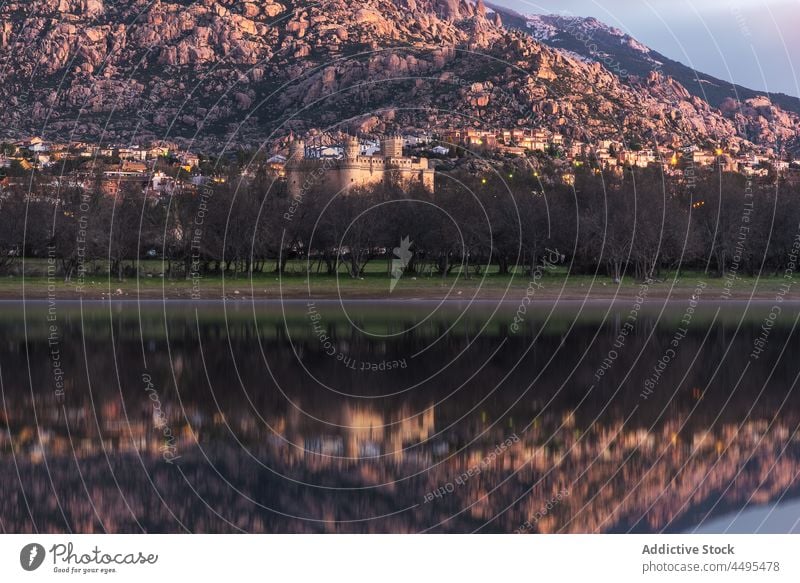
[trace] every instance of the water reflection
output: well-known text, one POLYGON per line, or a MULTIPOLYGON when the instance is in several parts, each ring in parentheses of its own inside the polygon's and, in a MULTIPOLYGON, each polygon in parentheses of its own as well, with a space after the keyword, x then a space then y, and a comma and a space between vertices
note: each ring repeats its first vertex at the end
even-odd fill
POLYGON ((631 306, 541 309, 516 334, 509 333, 510 310, 493 306, 441 308, 384 304, 341 307, 336 303, 316 306, 320 317, 312 318, 307 305, 241 304, 234 306, 125 305, 59 306, 54 338, 46 304, 0 307, 2 394, 0 445, 0 523, 6 532, 423 532, 624 532, 683 531, 746 506, 795 496, 800 448, 796 390, 798 336, 790 326, 797 312, 787 309, 770 334, 770 349, 758 359, 749 358, 768 308, 738 306, 719 312, 711 307, 696 316, 650 394, 642 391, 679 328, 683 308, 647 307, 600 381, 595 374, 621 330, 631 306), (63 394, 59 390, 53 363, 63 372, 63 394))
POLYGON ((690 533, 705 534, 747 534, 756 532, 770 534, 795 534, 800 532, 800 501, 793 500, 788 502, 779 502, 747 508, 721 516, 689 530, 690 533))

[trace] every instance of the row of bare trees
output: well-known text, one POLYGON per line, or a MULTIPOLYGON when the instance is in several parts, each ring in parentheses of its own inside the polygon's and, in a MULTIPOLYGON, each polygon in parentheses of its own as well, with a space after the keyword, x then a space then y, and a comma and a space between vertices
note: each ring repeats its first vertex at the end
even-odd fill
POLYGON ((555 250, 574 273, 599 273, 613 278, 657 276, 662 270, 695 269, 722 275, 734 266, 740 274, 773 273, 788 266, 800 225, 800 189, 787 184, 758 185, 740 175, 709 172, 687 181, 654 170, 627 171, 621 178, 578 168, 573 186, 553 178, 546 184, 530 170, 511 165, 485 174, 461 171, 438 175, 435 195, 417 187, 381 186, 345 194, 329 190, 323 176, 317 184, 308 184, 300 199, 288 197, 283 184, 262 173, 247 177, 232 175, 222 184, 160 198, 145 197, 137 184, 127 185, 114 197, 104 196, 98 188, 62 188, 56 192, 35 183, 7 189, 0 194, 0 272, 19 271, 22 257, 54 257, 65 280, 72 278, 79 267, 88 265, 117 279, 135 275, 144 258, 163 258, 166 276, 187 277, 194 268, 206 273, 245 274, 304 270, 321 274, 346 273, 353 277, 364 277, 368 265, 383 262, 388 273, 392 268, 393 251, 406 238, 412 242, 406 271, 444 275, 459 271, 468 277, 484 273, 490 267, 501 274, 530 272, 555 250))

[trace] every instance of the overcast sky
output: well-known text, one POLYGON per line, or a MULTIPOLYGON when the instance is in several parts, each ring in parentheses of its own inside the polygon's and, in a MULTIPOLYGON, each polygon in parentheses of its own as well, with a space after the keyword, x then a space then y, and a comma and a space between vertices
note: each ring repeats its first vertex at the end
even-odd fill
POLYGON ((780 92, 800 96, 800 0, 527 0, 491 0, 524 13, 559 13, 580 16, 593 16, 630 34, 645 44, 671 58, 725 80, 730 80, 759 91, 780 92))

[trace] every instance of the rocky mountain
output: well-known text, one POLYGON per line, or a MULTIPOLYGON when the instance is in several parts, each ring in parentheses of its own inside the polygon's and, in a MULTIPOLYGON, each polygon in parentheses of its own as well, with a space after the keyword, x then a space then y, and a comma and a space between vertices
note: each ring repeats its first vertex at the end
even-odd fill
MULTIPOLYGON (((704 100, 714 107, 729 112, 741 106, 743 116, 748 117, 758 110, 767 115, 759 115, 751 120, 755 134, 759 135, 758 126, 765 122, 772 123, 775 116, 780 117, 780 110, 800 115, 800 98, 780 93, 767 94, 743 86, 719 79, 678 62, 646 46, 621 30, 603 23, 596 19, 553 14, 547 15, 523 15, 503 7, 490 5, 502 18, 508 27, 526 32, 539 41, 576 58, 589 62, 598 62, 620 77, 633 76, 646 77, 654 71, 679 82, 691 95, 704 100)), ((761 139, 769 141, 775 138, 765 134, 761 139)))
POLYGON ((506 128, 533 125, 552 129, 579 140, 612 138, 644 143, 719 143, 738 146, 750 141, 771 146, 791 146, 797 135, 798 116, 760 97, 745 105, 726 101, 715 108, 662 70, 622 78, 609 67, 505 25, 502 16, 479 1, 454 0, 276 1, 202 0, 31 0, 0 4, 0 108, 4 120, 0 132, 6 138, 29 134, 99 142, 126 142, 165 138, 188 142, 201 149, 259 145, 290 133, 324 128, 375 133, 413 127, 423 129, 471 126, 506 128))

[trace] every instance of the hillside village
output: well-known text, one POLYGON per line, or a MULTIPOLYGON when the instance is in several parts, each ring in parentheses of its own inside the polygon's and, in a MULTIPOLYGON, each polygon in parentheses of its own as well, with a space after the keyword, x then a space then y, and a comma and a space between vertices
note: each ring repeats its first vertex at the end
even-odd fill
MULTIPOLYGON (((523 162, 536 169, 547 159, 558 169, 557 176, 543 176, 571 183, 574 168, 587 165, 599 173, 621 174, 625 168, 640 169, 655 167, 672 177, 680 177, 694 170, 709 169, 738 173, 763 181, 783 179, 792 184, 800 184, 800 158, 776 154, 772 148, 757 147, 742 151, 734 146, 696 147, 627 147, 621 141, 607 140, 589 143, 566 139, 563 135, 542 129, 522 128, 494 130, 469 127, 444 130, 440 132, 410 131, 397 135, 402 141, 402 156, 429 161, 431 172, 449 169, 465 159, 482 159, 489 163, 515 160, 523 162)), ((279 183, 286 181, 291 136, 278 141, 265 153, 232 152, 225 158, 187 150, 170 141, 158 141, 146 144, 99 146, 83 142, 65 143, 34 137, 0 144, 0 190, 29 185, 31 173, 48 178, 47 185, 88 189, 99 186, 104 196, 118 195, 121 186, 140 187, 143 194, 154 197, 195 192, 204 185, 224 182, 230 173, 230 163, 235 161, 244 177, 262 169, 279 183)), ((314 132, 303 143, 303 157, 309 160, 340 160, 344 158, 346 134, 334 135, 314 132)), ((388 137, 356 137, 360 156, 375 157, 388 137)))

